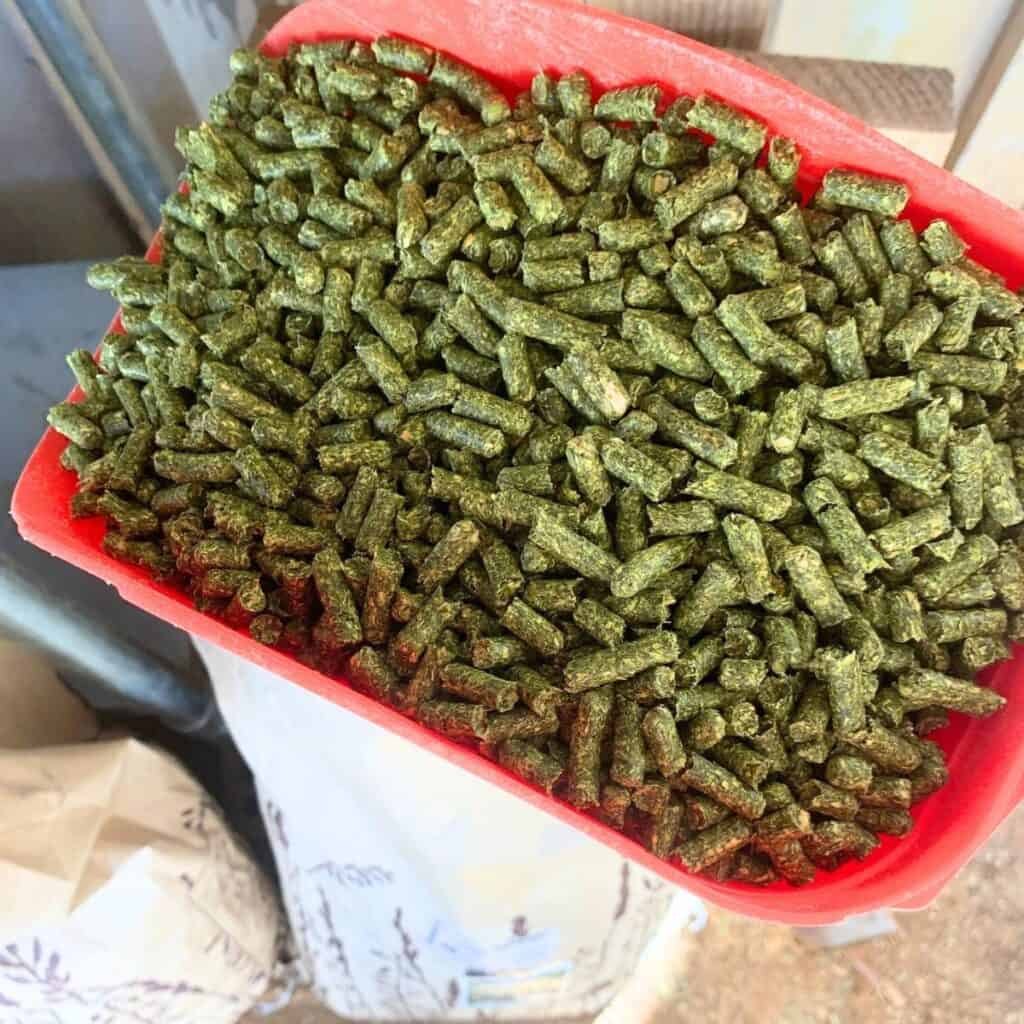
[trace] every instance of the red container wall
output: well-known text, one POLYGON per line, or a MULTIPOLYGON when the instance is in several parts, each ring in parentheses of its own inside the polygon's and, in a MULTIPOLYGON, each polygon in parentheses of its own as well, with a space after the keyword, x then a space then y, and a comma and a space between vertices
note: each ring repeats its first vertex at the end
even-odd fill
MULTIPOLYGON (((957 718, 938 738, 950 760, 950 784, 915 808, 916 828, 904 841, 887 840, 866 862, 849 864, 799 890, 780 883, 765 890, 695 877, 653 856, 612 829, 535 790, 471 750, 432 733, 394 711, 196 611, 185 594, 154 582, 142 571, 108 559, 100 549, 103 527, 98 520, 70 521, 68 507, 76 478, 57 464, 64 440, 48 430, 25 468, 16 490, 12 512, 25 539, 113 584, 126 600, 283 676, 495 784, 585 832, 647 868, 729 910, 786 924, 822 924, 881 907, 917 908, 931 900, 1024 795, 1024 694, 1018 680, 1024 672, 1022 651, 991 674, 990 684, 1010 699, 1006 710, 985 722, 957 718)), ((1024 217, 890 141, 839 110, 734 57, 666 31, 610 13, 560 0, 435 0, 428 4, 404 0, 309 0, 277 24, 264 43, 265 52, 280 56, 293 44, 346 36, 370 39, 382 33, 394 33, 441 48, 486 72, 511 92, 525 88, 538 68, 561 73, 577 68, 588 70, 599 88, 657 80, 671 94, 709 91, 762 119, 773 132, 793 136, 804 155, 799 185, 807 192, 830 166, 851 167, 906 181, 913 192, 907 214, 919 229, 935 216, 946 217, 972 246, 972 256, 1006 276, 1014 289, 1024 283, 1024 217)))

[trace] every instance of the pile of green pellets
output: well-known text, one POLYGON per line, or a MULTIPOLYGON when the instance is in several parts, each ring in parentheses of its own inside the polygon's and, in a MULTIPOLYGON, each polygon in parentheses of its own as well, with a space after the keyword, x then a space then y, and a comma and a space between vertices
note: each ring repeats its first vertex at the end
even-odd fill
POLYGON ((54 407, 48 422, 70 441, 60 461, 79 476, 71 514, 106 518, 105 552, 188 589, 199 608, 391 705, 692 871, 735 882, 800 884, 913 828, 909 808, 946 781, 942 751, 928 736, 953 712, 988 716, 1004 699, 972 678, 1024 636, 1023 303, 998 276, 973 261, 950 223, 936 219, 919 234, 902 215, 906 186, 835 168, 805 206, 796 190, 799 146, 710 96, 668 98, 653 84, 610 90, 595 98, 586 74, 538 75, 513 104, 480 72, 410 41, 305 44, 281 59, 236 51, 231 86, 212 100, 208 123, 178 131, 187 188, 166 200, 161 261, 123 258, 91 268, 88 280, 120 302, 122 331, 68 357, 82 400, 54 407))

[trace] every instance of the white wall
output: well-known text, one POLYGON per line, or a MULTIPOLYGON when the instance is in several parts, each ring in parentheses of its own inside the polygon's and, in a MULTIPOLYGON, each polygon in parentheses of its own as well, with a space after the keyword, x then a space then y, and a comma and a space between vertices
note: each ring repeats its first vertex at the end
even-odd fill
POLYGON ((823 0, 780 0, 773 22, 769 23, 762 46, 767 51, 788 54, 935 65, 949 68, 955 74, 954 105, 959 111, 1014 5, 1014 0, 823 0))

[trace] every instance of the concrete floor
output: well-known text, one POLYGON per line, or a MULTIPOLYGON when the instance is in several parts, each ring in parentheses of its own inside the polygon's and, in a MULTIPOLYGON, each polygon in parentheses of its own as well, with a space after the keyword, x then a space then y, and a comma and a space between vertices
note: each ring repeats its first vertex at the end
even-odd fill
MULTIPOLYGON (((706 929, 698 935, 683 933, 670 943, 657 963, 647 963, 596 1024, 955 1024, 1024 1024, 1024 808, 1023 804, 929 909, 897 916, 898 933, 848 947, 823 951, 812 948, 791 929, 749 920, 713 909, 706 929)), ((251 1014, 242 1024, 336 1024, 341 1020, 318 1006, 310 995, 303 993, 285 1010, 270 1016, 251 1014)))

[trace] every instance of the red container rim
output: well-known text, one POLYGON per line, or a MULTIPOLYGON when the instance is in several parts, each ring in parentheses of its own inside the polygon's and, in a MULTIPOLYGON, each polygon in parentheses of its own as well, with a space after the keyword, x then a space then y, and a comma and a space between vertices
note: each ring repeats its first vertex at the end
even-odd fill
MULTIPOLYGON (((1024 796, 1024 701, 1018 700, 986 722, 957 719, 935 736, 950 760, 950 783, 914 808, 915 830, 903 840, 886 839, 869 859, 820 874, 803 889, 777 883, 764 889, 698 877, 654 856, 617 831, 530 786, 475 751, 428 730, 398 712, 194 609, 186 594, 151 580, 143 570, 114 561, 101 551, 103 524, 97 520, 70 520, 69 505, 76 476, 58 465, 65 439, 47 429, 27 464, 15 489, 11 512, 24 539, 112 584, 127 601, 196 636, 208 640, 315 693, 453 763, 580 830, 655 873, 725 909, 777 923, 815 926, 879 908, 917 909, 927 905, 1024 796)), ((912 188, 907 214, 918 230, 934 217, 945 217, 971 246, 974 258, 1003 274, 1014 289, 1024 283, 1024 216, 896 144, 844 112, 741 59, 657 27, 565 0, 438 0, 426 5, 407 0, 309 0, 286 15, 269 33, 261 48, 270 55, 283 55, 291 44, 343 37, 372 38, 389 32, 439 48, 486 72, 510 93, 525 88, 540 67, 561 73, 581 67, 592 75, 596 89, 656 80, 672 95, 707 91, 759 117, 773 133, 793 136, 803 155, 799 184, 805 195, 830 167, 843 166, 902 180, 912 188)), ((988 674, 990 685, 1008 697, 1024 668, 1021 650, 988 674)), ((156 239, 147 256, 157 259, 160 242, 156 239)))

